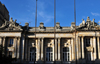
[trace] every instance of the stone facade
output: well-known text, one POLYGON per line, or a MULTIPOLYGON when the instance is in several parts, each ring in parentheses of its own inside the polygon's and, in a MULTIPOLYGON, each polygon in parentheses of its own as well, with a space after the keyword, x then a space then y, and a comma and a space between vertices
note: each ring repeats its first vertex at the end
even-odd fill
POLYGON ((17 23, 16 24, 16 19, 15 22, 12 18, 8 21, 6 20, 0 27, 0 45, 2 45, 4 50, 3 54, 5 54, 7 56, 11 55, 13 59, 14 58, 17 58, 17 61, 12 62, 15 63, 24 63, 29 64, 27 63, 44 64, 75 64, 76 60, 79 64, 85 63, 86 64, 90 63, 99 64, 100 62, 100 43, 100 26, 96 23, 94 18, 92 22, 88 16, 86 21, 82 19, 82 23, 78 26, 76 26, 76 41, 75 38, 75 24, 76 23, 72 22, 70 27, 61 27, 59 22, 57 22, 55 27, 56 27, 55 31, 56 38, 54 38, 54 27, 46 27, 45 28, 44 23, 41 22, 39 27, 36 27, 36 33, 35 32, 35 27, 29 27, 29 24, 27 23, 25 23, 25 26, 22 26, 17 23), (36 35, 36 39, 35 36, 35 34, 36 35))
POLYGON ((7 9, 4 4, 3 5, 0 1, 0 27, 2 23, 3 24, 5 21, 4 20, 10 21, 9 20, 9 13, 7 9))

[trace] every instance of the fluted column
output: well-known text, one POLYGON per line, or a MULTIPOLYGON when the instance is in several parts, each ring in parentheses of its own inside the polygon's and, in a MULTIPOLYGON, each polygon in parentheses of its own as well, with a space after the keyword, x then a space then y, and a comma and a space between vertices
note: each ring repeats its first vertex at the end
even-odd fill
POLYGON ((94 49, 94 60, 96 60, 96 37, 94 35, 93 39, 94 49))
POLYGON ((81 39, 82 43, 82 59, 84 59, 84 39, 83 35, 81 39))
POLYGON ((44 53, 43 49, 44 47, 43 46, 44 42, 44 38, 42 38, 41 45, 41 60, 43 60, 43 51, 44 53))
POLYGON ((60 38, 58 38, 58 61, 61 61, 60 56, 60 38))
POLYGON ((55 60, 57 60, 57 38, 55 38, 55 60))
POLYGON ((17 59, 19 59, 20 49, 20 37, 18 38, 17 47, 17 59))
POLYGON ((97 37, 97 41, 98 47, 98 57, 100 60, 100 46, 99 41, 99 37, 97 37))

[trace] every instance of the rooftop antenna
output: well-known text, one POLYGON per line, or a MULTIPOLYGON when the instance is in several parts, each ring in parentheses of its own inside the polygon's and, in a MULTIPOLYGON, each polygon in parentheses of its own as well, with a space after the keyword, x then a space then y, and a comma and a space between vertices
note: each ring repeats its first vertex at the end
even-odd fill
POLYGON ((76 64, 77 64, 77 49, 76 46, 77 48, 76 44, 77 46, 76 41, 76 3, 75 2, 77 1, 74 0, 74 16, 75 28, 75 56, 76 64))

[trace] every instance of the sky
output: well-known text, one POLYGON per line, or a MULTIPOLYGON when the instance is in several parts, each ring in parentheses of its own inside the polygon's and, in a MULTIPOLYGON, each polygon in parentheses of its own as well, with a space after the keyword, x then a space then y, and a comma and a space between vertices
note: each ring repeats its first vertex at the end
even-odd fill
MULTIPOLYGON (((17 21, 17 23, 21 23, 20 25, 24 26, 26 22, 28 22, 30 27, 35 27, 35 20, 36 4, 36 0, 0 0, 2 4, 4 4, 8 10, 9 11, 10 19, 12 16, 13 20, 17 19, 16 23, 17 21)), ((94 18, 96 20, 94 21, 98 23, 99 21, 100 23, 100 0, 76 0, 76 25, 79 25, 82 21, 83 18, 86 22, 86 20, 89 15, 91 22, 94 18)), ((71 22, 74 22, 74 0, 56 0, 56 22, 59 22, 62 27, 71 26, 71 22)), ((43 22, 45 27, 53 27, 54 25, 54 0, 38 0, 37 3, 37 27, 38 27, 40 22, 43 22)))

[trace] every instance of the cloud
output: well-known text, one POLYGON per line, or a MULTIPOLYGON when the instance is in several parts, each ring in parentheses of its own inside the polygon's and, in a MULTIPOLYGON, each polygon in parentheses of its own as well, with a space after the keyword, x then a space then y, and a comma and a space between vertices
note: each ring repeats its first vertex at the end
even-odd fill
POLYGON ((38 11, 38 17, 41 18, 42 22, 46 23, 44 24, 48 23, 53 19, 53 15, 49 15, 47 14, 43 11, 38 11))
POLYGON ((100 16, 100 14, 99 13, 95 13, 91 12, 92 15, 96 16, 100 16))
POLYGON ((44 2, 42 2, 38 1, 38 7, 39 5, 37 12, 37 17, 39 18, 39 22, 44 22, 45 24, 49 23, 53 18, 53 15, 49 13, 46 13, 49 11, 46 11, 46 6, 44 2))
POLYGON ((100 24, 100 19, 98 22, 99 26, 100 24))

